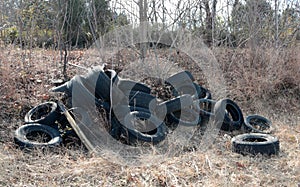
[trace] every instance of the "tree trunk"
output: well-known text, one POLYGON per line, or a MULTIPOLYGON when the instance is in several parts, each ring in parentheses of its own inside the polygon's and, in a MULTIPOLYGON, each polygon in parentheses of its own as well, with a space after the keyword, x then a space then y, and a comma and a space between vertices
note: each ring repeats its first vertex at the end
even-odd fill
POLYGON ((276 29, 275 34, 275 45, 277 49, 278 46, 279 31, 278 16, 279 18, 278 11, 278 0, 275 0, 275 31, 276 29))
POLYGON ((204 6, 206 14, 206 21, 205 19, 206 24, 205 28, 206 32, 205 30, 206 38, 206 43, 210 46, 212 43, 212 18, 209 2, 208 0, 207 0, 205 1, 204 2, 204 6))
POLYGON ((215 35, 214 35, 216 27, 215 29, 215 22, 216 12, 217 0, 213 0, 212 9, 211 18, 212 32, 211 31, 212 35, 212 44, 214 47, 215 43, 215 35))
POLYGON ((140 37, 142 42, 140 46, 140 55, 141 59, 144 59, 146 57, 147 43, 144 42, 147 41, 147 0, 139 0, 138 4, 139 6, 139 10, 140 28, 140 37))

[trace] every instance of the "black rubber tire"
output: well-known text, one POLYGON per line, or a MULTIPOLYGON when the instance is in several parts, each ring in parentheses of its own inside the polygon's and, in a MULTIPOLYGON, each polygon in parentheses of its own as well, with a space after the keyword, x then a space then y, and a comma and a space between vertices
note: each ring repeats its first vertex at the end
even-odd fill
POLYGON ((156 144, 164 140, 167 134, 167 127, 165 123, 154 116, 147 112, 141 111, 133 111, 125 117, 124 124, 120 125, 122 126, 122 133, 126 138, 127 136, 128 142, 129 144, 134 145, 140 143, 145 143, 145 142, 149 143, 156 144), (127 128, 133 124, 129 121, 131 116, 135 116, 137 118, 144 120, 150 120, 150 122, 156 127, 146 132, 142 132, 132 127, 133 128, 127 128), (159 124, 156 122, 160 122, 159 124))
POLYGON ((117 84, 117 83, 119 80, 119 78, 115 70, 110 69, 106 69, 104 72, 112 81, 112 83, 117 84))
POLYGON ((150 112, 149 108, 146 108, 134 106, 129 106, 131 112, 136 111, 140 111, 148 113, 150 113, 150 112))
POLYGON ((245 128, 249 130, 250 132, 261 133, 271 133, 273 130, 272 126, 272 122, 268 119, 262 116, 258 115, 254 114, 256 115, 250 115, 246 116, 244 126, 245 124, 245 128))
POLYGON ((147 93, 139 91, 132 91, 129 96, 128 98, 129 100, 128 102, 130 106, 132 106, 144 108, 154 110, 157 104, 157 100, 156 97, 147 93))
POLYGON ((179 96, 173 99, 162 102, 163 103, 158 104, 157 110, 156 112, 160 113, 164 113, 169 114, 173 112, 179 111, 183 108, 189 107, 193 105, 193 100, 192 96, 188 94, 184 94, 184 95, 179 96), (167 111, 164 111, 165 110, 167 111))
POLYGON ((104 101, 110 101, 110 97, 111 85, 113 83, 109 76, 100 68, 96 67, 96 68, 89 70, 89 72, 85 75, 86 76, 81 78, 81 81, 86 88, 87 89, 92 93, 94 94, 97 99, 100 99, 104 101))
POLYGON ((199 125, 200 123, 201 125, 201 118, 197 112, 191 109, 187 108, 179 111, 173 112, 167 115, 167 121, 173 125, 179 125, 186 126, 190 127, 199 125), (189 119, 187 120, 184 118, 188 117, 186 116, 189 115, 189 119))
POLYGON ((50 90, 49 88, 49 92, 59 92, 64 93, 68 95, 70 98, 72 95, 72 86, 74 79, 72 79, 66 82, 61 85, 53 87, 50 90))
POLYGON ((187 94, 194 95, 192 96, 196 99, 212 99, 210 91, 203 87, 195 83, 185 83, 187 84, 183 84, 177 87, 177 89, 176 90, 173 86, 172 90, 172 94, 175 96, 178 96, 182 94, 187 94))
POLYGON ((216 126, 222 130, 227 131, 240 130, 244 122, 244 120, 242 112, 238 105, 233 101, 230 99, 221 99, 215 104, 214 111, 214 119, 216 126), (231 115, 231 119, 230 117, 231 115))
POLYGON ((18 128, 15 132, 14 140, 16 144, 20 146, 20 148, 28 148, 47 147, 54 147, 59 145, 62 141, 61 135, 60 134, 58 130, 51 127, 47 125, 35 123, 29 123, 31 124, 26 124, 18 128), (32 133, 36 133, 34 132, 38 133, 39 132, 47 135, 47 139, 46 142, 38 142, 28 139, 28 136, 32 133))
POLYGON ((212 115, 214 111, 214 107, 217 101, 214 100, 201 98, 202 99, 198 99, 192 102, 195 104, 193 105, 198 112, 199 110, 199 114, 204 116, 206 115, 210 116, 212 115))
POLYGON ((198 93, 198 98, 201 99, 212 99, 212 98, 211 94, 209 90, 199 85, 197 86, 199 86, 198 89, 199 90, 198 93))
POLYGON ((172 75, 167 79, 165 81, 166 84, 171 85, 176 88, 178 88, 180 85, 185 84, 191 83, 195 80, 192 74, 188 71, 183 71, 172 75))
POLYGON ((194 105, 193 105, 196 111, 198 111, 199 114, 201 118, 201 121, 200 126, 203 126, 207 124, 210 120, 210 119, 214 119, 214 106, 216 103, 216 101, 215 100, 207 99, 203 99, 203 98, 194 101, 194 105))
POLYGON ((196 83, 191 82, 187 82, 185 83, 180 84, 182 85, 177 85, 177 87, 172 87, 172 93, 174 96, 178 96, 184 94, 196 95, 198 98, 199 92, 200 91, 201 91, 196 83))
POLYGON ((33 108, 26 114, 24 119, 25 123, 38 123, 47 125, 52 127, 57 128, 56 120, 60 119, 62 115, 59 111, 56 102, 49 101, 36 106, 33 108))
POLYGON ((143 92, 149 94, 151 93, 151 88, 150 88, 146 85, 142 83, 133 81, 132 80, 122 79, 119 78, 119 80, 117 84, 117 88, 118 88, 126 95, 128 95, 132 93, 130 92, 138 91, 143 92))
POLYGON ((255 155, 259 154, 268 155, 278 154, 279 150, 279 141, 277 137, 272 136, 268 134, 256 133, 250 133, 248 134, 243 134, 233 137, 231 141, 232 145, 232 148, 233 152, 239 153, 245 155, 255 155))

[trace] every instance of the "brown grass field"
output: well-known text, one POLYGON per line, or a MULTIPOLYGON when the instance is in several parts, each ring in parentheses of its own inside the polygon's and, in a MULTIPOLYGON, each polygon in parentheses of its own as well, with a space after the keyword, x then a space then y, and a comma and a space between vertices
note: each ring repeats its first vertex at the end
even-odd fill
MULTIPOLYGON (((300 57, 299 48, 271 49, 273 48, 242 49, 214 48, 213 52, 218 61, 227 85, 228 97, 237 102, 245 115, 256 113, 268 117, 276 128, 274 135, 280 139, 280 151, 279 155, 268 157, 260 155, 254 156, 244 156, 232 152, 230 140, 234 133, 221 132, 212 147, 204 152, 196 149, 187 151, 183 150, 178 156, 165 158, 158 164, 138 166, 129 166, 119 165, 101 157, 89 154, 82 148, 76 147, 72 149, 61 147, 51 151, 34 150, 30 152, 25 152, 16 148, 13 142, 14 130, 21 125, 25 114, 32 107, 53 97, 47 90, 52 87, 50 79, 62 78, 59 51, 35 49, 30 56, 28 51, 20 50, 12 46, 1 47, 0 60, 0 164, 0 186, 293 186, 300 187, 300 57)), ((69 61, 75 64, 86 66, 101 64, 102 59, 92 56, 88 50, 82 51, 71 51, 68 55, 69 61)), ((205 81, 201 77, 201 71, 193 68, 188 59, 180 58, 179 66, 194 73, 198 82, 205 85, 205 81)), ((119 53, 117 58, 113 58, 119 71, 133 56, 127 55, 130 51, 125 51, 119 53)), ((68 66, 68 73, 69 77, 81 72, 76 67, 68 66)))

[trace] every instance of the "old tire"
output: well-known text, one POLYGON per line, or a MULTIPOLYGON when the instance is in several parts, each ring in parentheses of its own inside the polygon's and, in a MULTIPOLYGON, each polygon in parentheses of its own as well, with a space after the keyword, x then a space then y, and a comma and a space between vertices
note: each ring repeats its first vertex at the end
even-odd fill
POLYGON ((233 101, 229 99, 221 99, 215 104, 214 111, 214 117, 215 125, 222 130, 227 131, 240 130, 244 122, 244 120, 242 112, 238 105, 233 101))
POLYGON ((273 129, 272 126, 272 122, 268 119, 262 116, 258 115, 249 115, 245 118, 245 122, 244 124, 246 129, 251 132, 260 133, 271 133, 273 129))
POLYGON ((191 83, 195 80, 192 74, 188 71, 181 71, 181 72, 171 75, 170 77, 165 80, 166 84, 172 85, 173 87, 177 88, 181 85, 191 83))
POLYGON ((184 108, 192 106, 193 102, 193 100, 192 96, 188 94, 183 94, 185 95, 177 96, 176 98, 162 102, 163 103, 158 104, 157 110, 156 112, 160 113, 164 113, 168 114, 172 112, 179 111, 184 108))
POLYGON ((201 99, 212 99, 212 98, 211 94, 209 90, 199 85, 197 86, 199 86, 198 89, 199 90, 198 93, 198 98, 201 99))
POLYGON ((196 126, 201 123, 201 118, 197 112, 191 109, 187 108, 186 109, 178 110, 180 111, 173 112, 167 115, 168 122, 172 124, 186 126, 193 127, 191 126, 196 126))
POLYGON ((214 108, 215 105, 217 101, 209 99, 202 99, 204 98, 193 101, 193 105, 196 110, 199 111, 199 114, 204 116, 206 115, 211 116, 213 112, 214 108))
POLYGON ((203 87, 195 83, 190 83, 192 82, 184 84, 183 84, 179 86, 175 89, 174 86, 172 92, 174 96, 178 96, 183 94, 187 94, 194 95, 192 96, 196 99, 212 99, 210 91, 203 87))
POLYGON ((142 83, 133 81, 132 80, 122 79, 119 78, 119 80, 117 84, 117 88, 119 88, 125 95, 129 95, 131 92, 138 91, 143 92, 149 94, 151 93, 151 89, 146 85, 142 83))
POLYGON ((193 103, 193 105, 195 109, 199 114, 200 118, 201 116, 201 121, 200 126, 206 125, 210 120, 214 118, 214 106, 216 103, 216 101, 215 100, 207 99, 202 99, 204 98, 196 100, 193 103))
POLYGON ((29 111, 25 116, 24 121, 25 119, 25 123, 38 123, 47 125, 53 127, 57 128, 57 124, 55 124, 55 121, 59 119, 60 119, 61 115, 57 108, 57 103, 50 101, 49 101, 36 106, 29 111))
POLYGON ((122 124, 122 134, 126 136, 128 140, 128 143, 134 145, 134 144, 143 143, 147 142, 148 143, 156 144, 164 140, 167 134, 167 128, 165 123, 154 116, 147 112, 141 111, 133 111, 126 115, 124 122, 126 124, 122 124), (147 125, 146 129, 137 128, 143 125, 147 125), (136 126, 135 123, 139 123, 136 126))
POLYGON ((245 155, 255 155, 259 154, 268 155, 278 154, 279 150, 279 139, 268 134, 256 133, 250 133, 248 134, 243 134, 233 137, 231 141, 232 145, 232 148, 233 152, 239 153, 245 155))
POLYGON ((60 135, 59 131, 47 125, 36 123, 29 123, 31 124, 26 124, 18 128, 15 132, 14 140, 17 145, 18 145, 22 148, 26 148, 45 147, 54 147, 59 145, 62 141, 61 135, 60 135), (39 138, 38 141, 34 140, 38 136, 40 136, 40 140, 39 138))
POLYGON ((139 91, 131 91, 131 92, 128 98, 129 100, 128 102, 130 106, 140 107, 143 108, 150 109, 155 109, 157 102, 156 97, 147 93, 139 91))

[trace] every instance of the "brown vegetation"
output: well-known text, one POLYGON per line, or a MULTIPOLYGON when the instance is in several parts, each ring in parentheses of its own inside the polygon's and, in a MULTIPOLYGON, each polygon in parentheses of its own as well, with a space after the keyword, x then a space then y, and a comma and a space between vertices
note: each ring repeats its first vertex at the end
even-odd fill
MULTIPOLYGON (((88 154, 82 149, 68 149, 63 147, 56 150, 37 150, 27 153, 15 148, 13 141, 13 134, 15 129, 21 125, 25 114, 32 106, 47 100, 54 100, 53 96, 48 94, 48 90, 51 86, 51 79, 61 78, 62 64, 58 63, 57 52, 53 51, 35 50, 31 59, 27 59, 24 51, 12 48, 1 49, 0 64, 0 112, 0 168, 0 186, 205 186, 295 186, 300 185, 300 99, 300 58, 298 53, 299 49, 268 49, 258 48, 254 50, 242 49, 217 48, 213 51, 220 64, 227 84, 228 96, 239 104, 245 115, 255 113, 263 115, 271 119, 276 129, 275 135, 279 137, 281 150, 278 156, 266 157, 260 155, 253 157, 236 154, 231 152, 230 138, 231 134, 221 133, 212 148, 204 152, 200 151, 183 151, 181 155, 174 158, 165 158, 160 165, 144 166, 120 166, 100 157, 88 154)), ((73 56, 71 63, 83 65, 95 65, 100 60, 88 55, 90 51, 72 51, 69 55, 73 56)), ((77 73, 84 73, 74 67, 69 66, 68 73, 70 77, 77 73)), ((121 53, 118 61, 124 63, 128 57, 123 57, 121 53)), ((189 69, 194 74, 199 70, 189 69)), ((189 63, 183 62, 188 70, 189 63)))

